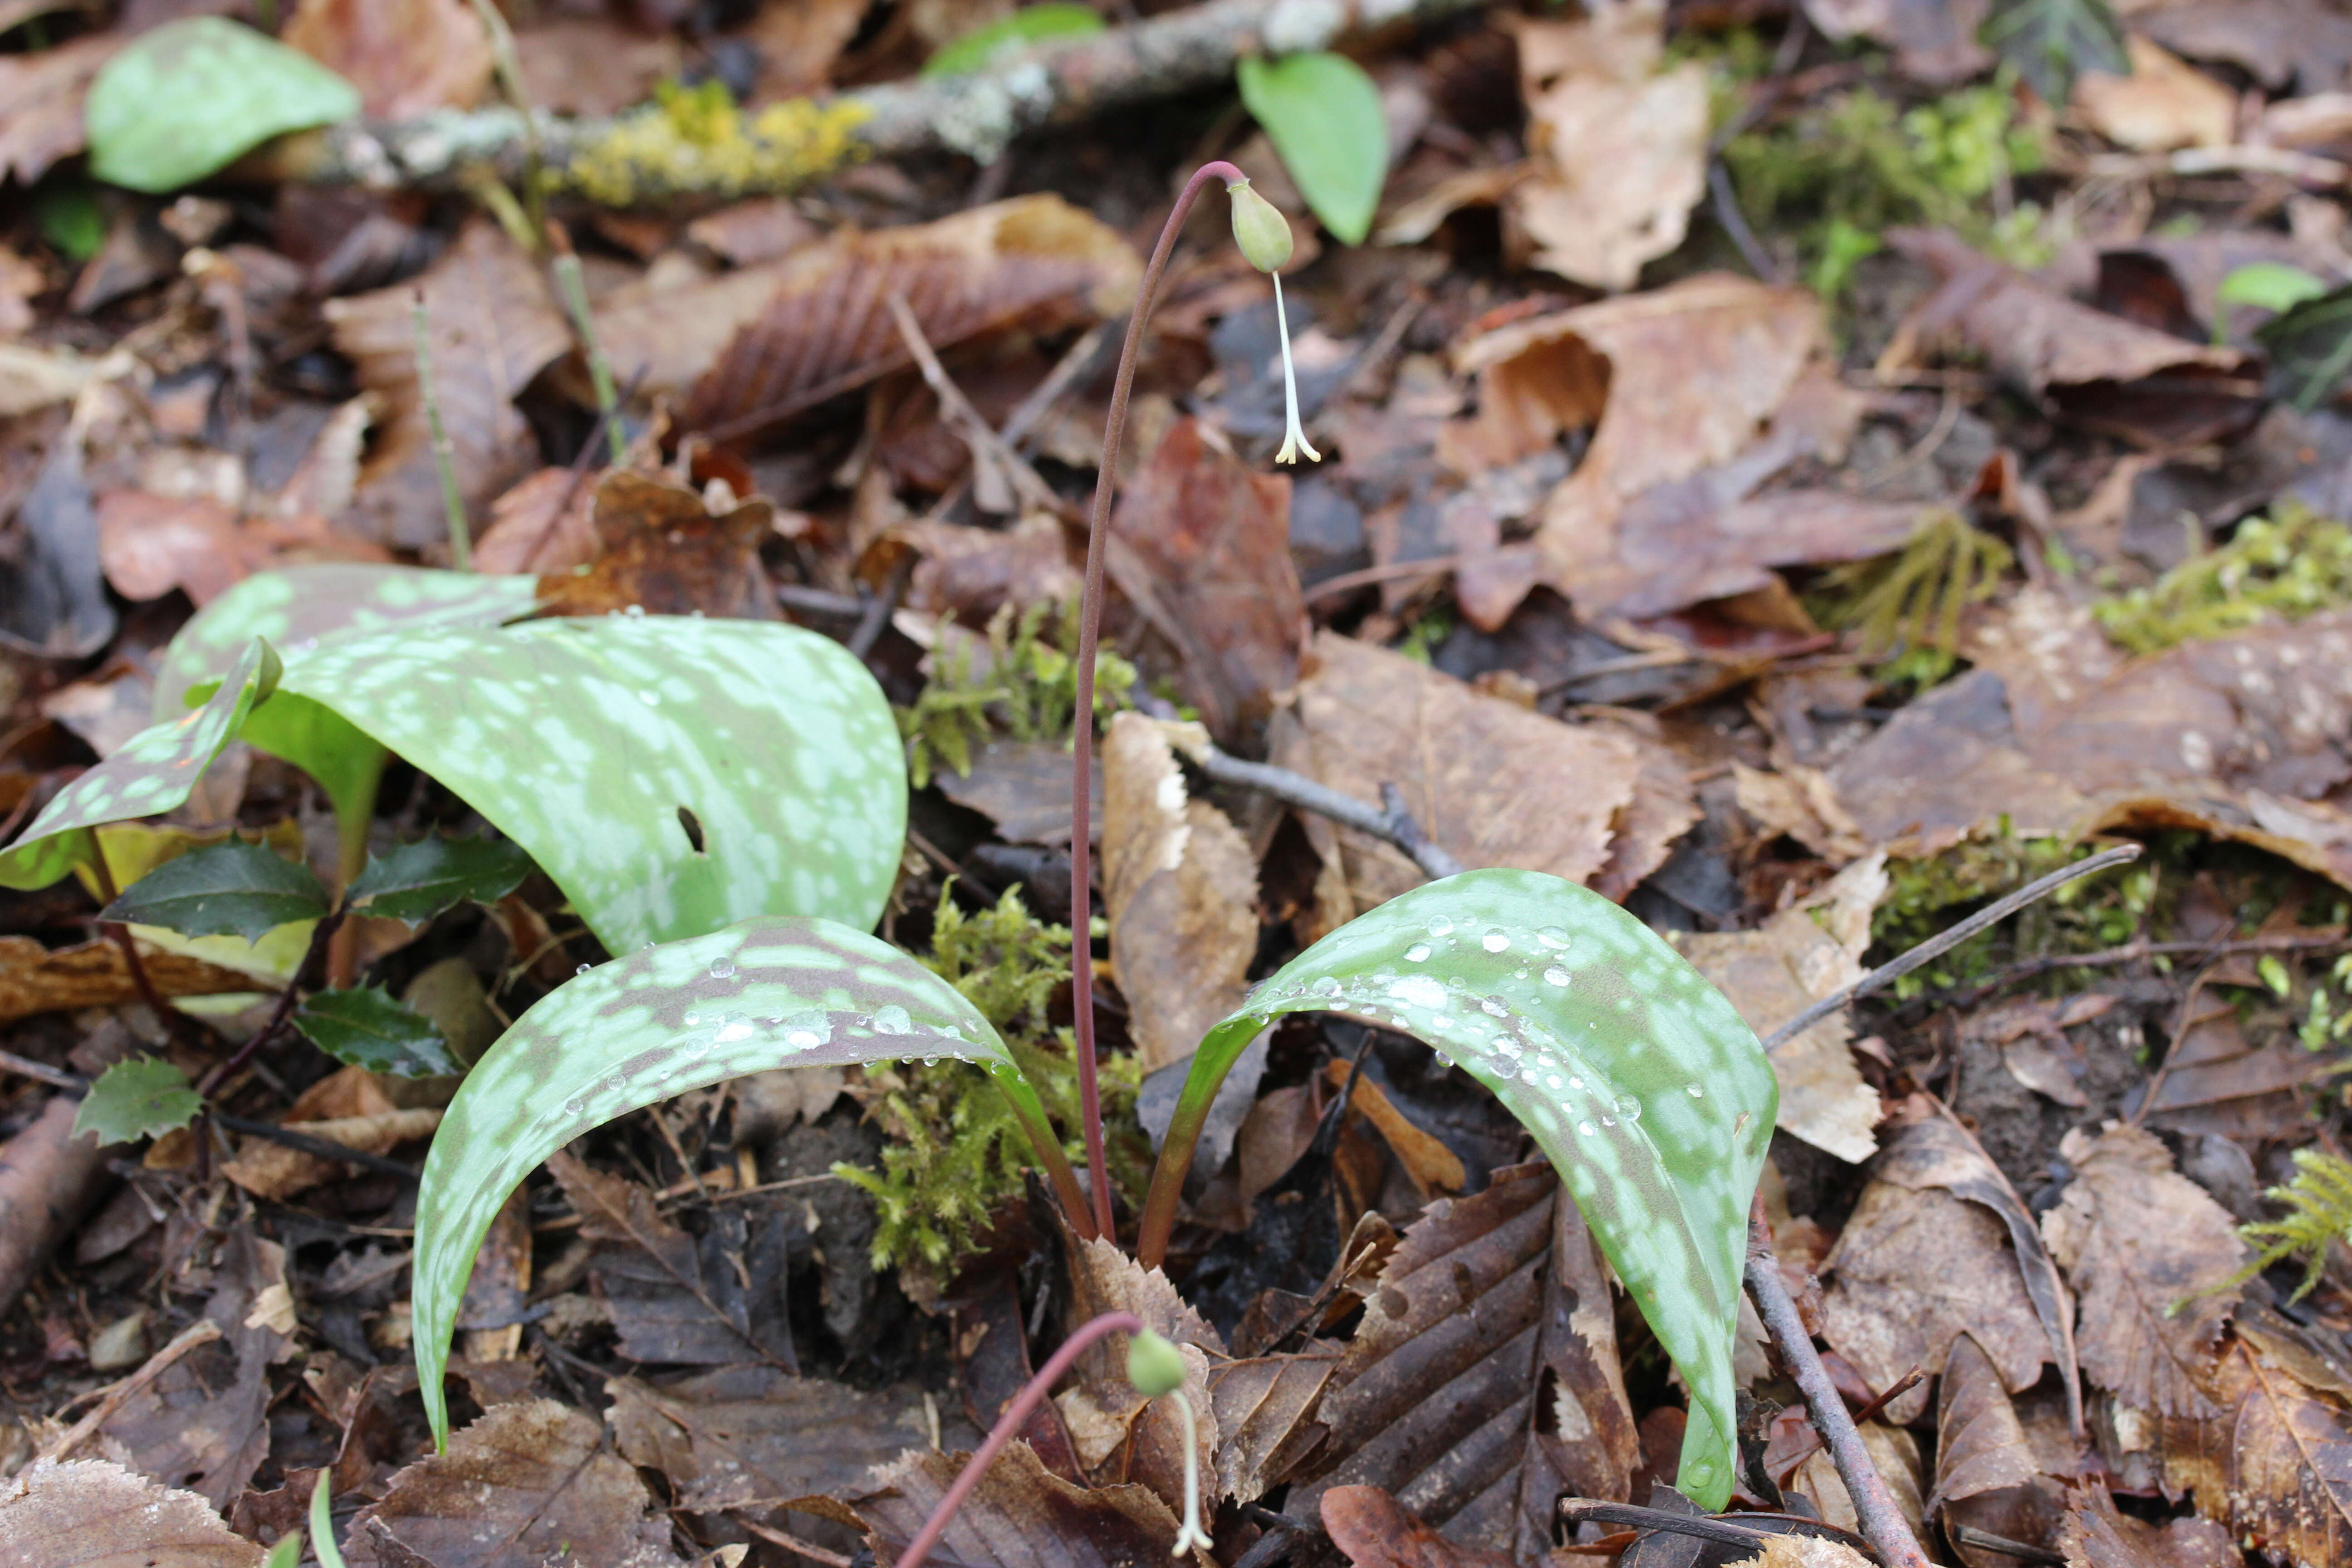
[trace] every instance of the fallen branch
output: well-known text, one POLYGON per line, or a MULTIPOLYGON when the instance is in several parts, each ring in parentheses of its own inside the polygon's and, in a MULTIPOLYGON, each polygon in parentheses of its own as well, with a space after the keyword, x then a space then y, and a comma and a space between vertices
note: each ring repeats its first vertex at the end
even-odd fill
POLYGON ((1458 860, 1426 837, 1391 784, 1383 784, 1385 811, 1287 769, 1233 757, 1202 736, 1196 739, 1175 736, 1176 748, 1214 782, 1255 790, 1388 843, 1408 856, 1433 880, 1455 875, 1465 869, 1458 860))
POLYGON ((223 1337, 219 1323, 209 1318, 200 1319, 155 1352, 136 1371, 101 1391, 96 1405, 44 1452, 43 1458, 60 1460, 100 1428, 127 1401, 193 1350, 223 1337))
POLYGON ((500 109, 442 111, 403 121, 358 121, 279 139, 238 165, 239 176, 394 189, 463 190, 485 167, 512 184, 527 179, 532 130, 548 189, 613 205, 791 191, 865 160, 949 151, 992 164, 1018 135, 1228 81, 1242 57, 1318 49, 1392 24, 1432 20, 1476 8, 1486 0, 1213 0, 1084 38, 1034 47, 988 68, 949 77, 910 79, 820 100, 793 99, 718 122, 699 105, 688 115, 649 105, 609 118, 574 118, 500 109))
POLYGON ((64 1239, 104 1189, 107 1160, 90 1139, 72 1136, 79 1108, 74 1099, 61 1094, 51 1097, 30 1124, 0 1145, 0 1311, 5 1311, 52 1250, 64 1239))

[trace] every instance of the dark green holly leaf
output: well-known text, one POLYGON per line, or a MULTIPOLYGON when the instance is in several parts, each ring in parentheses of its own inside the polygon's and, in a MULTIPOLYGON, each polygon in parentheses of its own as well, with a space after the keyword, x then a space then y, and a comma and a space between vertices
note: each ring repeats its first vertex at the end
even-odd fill
POLYGON ((161 927, 189 936, 234 934, 253 942, 281 924, 325 916, 331 905, 325 889, 308 868, 257 845, 234 838, 181 855, 138 880, 100 913, 105 921, 161 927))
POLYGON ((458 1070, 448 1051, 446 1039, 433 1023, 377 986, 321 992, 309 998, 294 1015, 291 1022, 310 1042, 339 1060, 373 1071, 411 1079, 452 1074, 458 1070))
POLYGON ((2263 325, 2255 335, 2271 357, 2273 390, 2307 413, 2330 395, 2352 367, 2352 285, 2346 285, 2301 301, 2263 325))
POLYGON ((488 904, 513 890, 533 868, 529 855, 512 843, 492 839, 431 837, 371 858, 350 889, 350 905, 369 914, 420 923, 467 900, 488 904))
POLYGON ((101 1146, 130 1142, 188 1125, 203 1108, 203 1102, 178 1068, 158 1058, 136 1058, 112 1065, 100 1077, 81 1101, 74 1124, 73 1134, 93 1133, 101 1146))
POLYGON ((2069 101, 2075 76, 2090 69, 2119 76, 2132 74, 2123 33, 2106 0, 2000 0, 1979 33, 1982 43, 1995 50, 2047 103, 2063 109, 2069 101))

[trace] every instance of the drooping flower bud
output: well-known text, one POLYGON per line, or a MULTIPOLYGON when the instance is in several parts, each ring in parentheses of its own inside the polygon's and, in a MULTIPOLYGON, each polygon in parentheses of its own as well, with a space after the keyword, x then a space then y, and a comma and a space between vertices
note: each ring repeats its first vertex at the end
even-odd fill
POLYGON ((1133 1335, 1128 1351, 1127 1378, 1138 1392, 1149 1397, 1158 1397, 1182 1388, 1187 1370, 1180 1352, 1172 1342, 1148 1328, 1133 1335))
POLYGON ((1293 253, 1293 238, 1288 224, 1281 213, 1244 180, 1227 186, 1232 207, 1233 229, 1237 247, 1252 266, 1264 272, 1273 273, 1286 263, 1293 253))

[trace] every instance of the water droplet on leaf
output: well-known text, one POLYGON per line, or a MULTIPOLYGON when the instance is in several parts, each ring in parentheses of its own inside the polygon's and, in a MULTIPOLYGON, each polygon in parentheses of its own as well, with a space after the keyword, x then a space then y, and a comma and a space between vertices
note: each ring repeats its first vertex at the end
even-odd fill
POLYGON ((1403 956, 1407 962, 1419 963, 1428 960, 1433 951, 1427 942, 1417 942, 1406 949, 1403 956))
POLYGON ((1509 936, 1497 929, 1487 932, 1482 939, 1482 945, 1488 952, 1501 952, 1508 949, 1510 942, 1509 936))
POLYGON ((739 972, 737 966, 731 959, 720 958, 710 963, 708 972, 711 978, 722 980, 735 977, 739 972))
POLYGON ((1699 1099, 1704 1098, 1704 1090, 1702 1086, 1696 1082, 1686 1085, 1687 1093, 1694 1099, 1699 1099))
POLYGON ((1570 984, 1571 976, 1564 968, 1555 964, 1548 967, 1542 975, 1546 983, 1556 987, 1566 987, 1570 984))
POLYGON ((1425 928, 1433 937, 1444 937, 1453 931, 1455 927, 1450 918, 1442 915, 1431 917, 1425 928))
POLYGON ((1314 994, 1320 997, 1337 997, 1340 993, 1342 988, 1339 981, 1334 976, 1326 975, 1316 978, 1307 988, 1314 994))
POLYGON ((1578 1131, 1581 1135, 1591 1136, 1595 1134, 1597 1130, 1592 1122, 1588 1121, 1579 1122, 1578 1131))
POLYGON ((1632 1097, 1620 1097, 1614 1101, 1618 1115, 1629 1123, 1638 1121, 1643 1112, 1641 1103, 1632 1097))
POLYGON ((878 1033, 895 1036, 908 1034, 911 1029, 911 1019, 906 1008, 892 1003, 877 1009, 872 1017, 872 1027, 878 1033))

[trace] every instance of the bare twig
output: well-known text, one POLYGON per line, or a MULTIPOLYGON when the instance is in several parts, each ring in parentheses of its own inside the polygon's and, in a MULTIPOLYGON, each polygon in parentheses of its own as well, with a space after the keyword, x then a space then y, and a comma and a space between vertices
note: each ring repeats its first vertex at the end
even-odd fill
POLYGON ((1459 552, 1391 562, 1337 574, 1307 587, 1303 596, 1308 604, 1339 595, 1363 587, 1416 576, 1438 576, 1458 569, 1465 559, 1459 552))
POLYGON ((415 355, 422 404, 427 421, 449 536, 452 568, 460 572, 471 571, 470 537, 462 494, 455 470, 453 444, 446 431, 435 383, 431 354, 429 317, 425 293, 420 288, 414 298, 415 355))
POLYGON ((1179 737, 1178 747, 1208 777, 1217 783, 1253 789, 1390 844, 1411 858, 1433 880, 1458 874, 1465 868, 1447 852, 1428 840, 1399 800, 1387 811, 1286 769, 1234 757, 1202 738, 1192 742, 1179 737))
POLYGON ((1685 1514, 1625 1503, 1570 1498, 1561 1500, 1558 1510, 1562 1521, 1571 1524, 1588 1521, 1629 1525, 1640 1530, 1664 1531, 1738 1547, 1756 1548, 1776 1534, 1801 1533, 1865 1546, 1867 1541, 1836 1526, 1819 1521, 1793 1519, 1784 1515, 1769 1516, 1788 1528, 1769 1531, 1731 1518, 1702 1514, 1685 1514))
POLYGON ((183 1331, 131 1373, 103 1390, 96 1405, 45 1450, 44 1458, 61 1459, 99 1429, 126 1402, 192 1351, 222 1337, 222 1329, 214 1320, 205 1317, 183 1331))
POLYGON ((1875 992, 2068 883, 2109 868, 2137 860, 2144 847, 2135 843, 2119 846, 2042 877, 1868 973, 1846 988, 1812 1005, 1774 1030, 1763 1042, 1768 1052, 1823 1018, 1875 992))
POLYGON ((862 660, 872 651, 902 599, 912 574, 916 557, 908 552, 896 563, 882 590, 866 600, 861 608, 859 622, 845 644, 848 651, 862 660))
POLYGON ((1063 500, 982 417, 945 371, 900 291, 893 288, 886 298, 902 340, 951 426, 972 448, 973 465, 991 464, 1004 475, 1020 500, 1034 508, 1058 514, 1066 510, 1063 500))
POLYGON ((1759 242, 1740 208, 1726 164, 1718 158, 1709 163, 1707 177, 1714 216, 1756 276, 1763 281, 1776 285, 1785 281, 1780 267, 1759 242))

